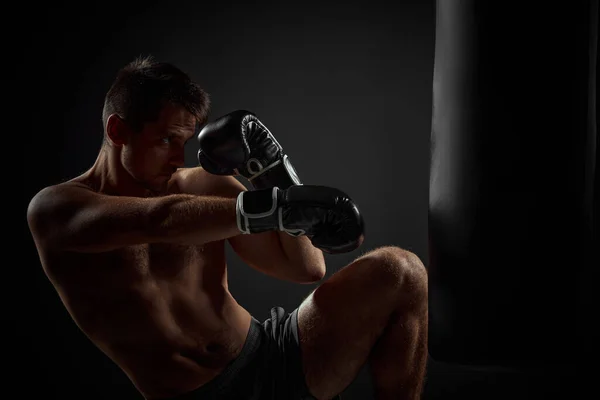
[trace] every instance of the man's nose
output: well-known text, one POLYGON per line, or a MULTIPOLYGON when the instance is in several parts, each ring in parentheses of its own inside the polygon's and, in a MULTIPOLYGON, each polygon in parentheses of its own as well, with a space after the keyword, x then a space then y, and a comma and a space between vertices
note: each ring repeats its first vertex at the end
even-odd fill
POLYGON ((184 167, 185 161, 185 153, 183 149, 179 149, 173 152, 170 160, 170 164, 178 168, 180 168, 184 167))

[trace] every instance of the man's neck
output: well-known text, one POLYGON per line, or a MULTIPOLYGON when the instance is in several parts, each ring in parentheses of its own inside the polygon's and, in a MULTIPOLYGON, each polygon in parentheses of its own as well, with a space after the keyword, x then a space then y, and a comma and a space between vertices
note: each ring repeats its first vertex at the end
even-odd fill
POLYGON ((94 164, 85 174, 85 178, 95 191, 109 195, 114 195, 140 197, 152 197, 157 195, 141 185, 124 170, 119 160, 120 156, 117 151, 105 148, 103 145, 94 164))

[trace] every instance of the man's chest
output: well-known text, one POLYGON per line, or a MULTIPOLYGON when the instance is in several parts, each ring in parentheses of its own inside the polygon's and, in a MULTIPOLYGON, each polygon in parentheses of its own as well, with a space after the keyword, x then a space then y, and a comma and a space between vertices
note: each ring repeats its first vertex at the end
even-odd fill
POLYGON ((130 246, 120 249, 113 254, 114 262, 129 266, 140 273, 146 274, 159 275, 166 278, 169 275, 176 275, 185 269, 204 264, 209 256, 205 252, 205 248, 201 246, 157 243, 130 246))

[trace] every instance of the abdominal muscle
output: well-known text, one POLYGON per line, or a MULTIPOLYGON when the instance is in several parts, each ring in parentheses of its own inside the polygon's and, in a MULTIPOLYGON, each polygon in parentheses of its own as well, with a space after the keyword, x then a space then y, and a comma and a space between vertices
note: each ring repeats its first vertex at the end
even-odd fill
POLYGON ((245 342, 251 319, 250 314, 238 304, 228 290, 223 242, 214 242, 202 246, 144 245, 126 248, 103 254, 61 254, 60 267, 51 267, 60 261, 48 255, 45 265, 47 273, 77 325, 93 342, 124 371, 136 387, 146 399, 157 399, 174 396, 194 390, 218 376, 230 362, 238 356, 245 342))

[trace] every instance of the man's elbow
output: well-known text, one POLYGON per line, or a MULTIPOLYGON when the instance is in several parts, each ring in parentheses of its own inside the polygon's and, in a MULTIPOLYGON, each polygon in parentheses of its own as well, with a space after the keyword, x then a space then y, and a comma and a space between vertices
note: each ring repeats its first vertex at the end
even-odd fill
POLYGON ((317 251, 315 255, 314 260, 310 263, 309 274, 311 278, 311 283, 317 282, 321 280, 325 277, 326 273, 326 266, 324 256, 321 251, 317 251))
POLYGON ((301 283, 306 283, 308 284, 317 282, 323 279, 326 274, 326 266, 324 256, 321 251, 317 251, 313 252, 304 252, 301 257, 296 257, 295 263, 290 257, 286 257, 285 263, 289 266, 288 271, 294 271, 295 278, 294 281, 301 283))
POLYGON ((325 277, 326 273, 326 269, 324 264, 316 267, 312 266, 305 271, 307 271, 306 275, 306 279, 301 283, 313 283, 317 282, 321 280, 325 277))
POLYGON ((315 283, 320 281, 325 277, 325 273, 318 273, 320 274, 311 275, 307 283, 315 283))

